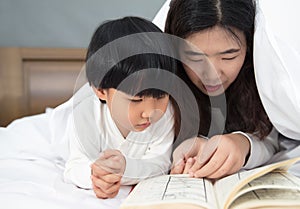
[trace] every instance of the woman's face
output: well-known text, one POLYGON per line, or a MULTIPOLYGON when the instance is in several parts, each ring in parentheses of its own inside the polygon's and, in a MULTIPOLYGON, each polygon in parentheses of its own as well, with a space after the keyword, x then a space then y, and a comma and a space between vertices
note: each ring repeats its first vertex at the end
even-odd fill
POLYGON ((184 50, 181 51, 181 56, 184 61, 184 67, 188 76, 195 85, 205 94, 212 96, 216 96, 222 94, 231 84, 236 78, 240 71, 245 59, 246 51, 246 40, 245 36, 241 31, 232 29, 235 34, 237 35, 238 39, 229 32, 218 26, 213 27, 213 28, 191 34, 185 40, 189 42, 190 46, 184 46, 184 50))

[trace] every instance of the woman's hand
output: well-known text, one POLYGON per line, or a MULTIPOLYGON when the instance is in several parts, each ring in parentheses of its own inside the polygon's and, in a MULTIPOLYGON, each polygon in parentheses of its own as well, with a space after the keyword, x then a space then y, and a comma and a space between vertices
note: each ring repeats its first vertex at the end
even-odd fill
POLYGON ((248 139, 243 135, 238 133, 233 134, 217 135, 209 139, 203 147, 203 149, 200 149, 197 155, 193 164, 189 170, 189 174, 194 177, 205 177, 213 179, 220 178, 234 173, 240 170, 244 164, 250 149, 250 143, 248 139))
POLYGON ((173 161, 171 170, 171 174, 177 174, 188 173, 189 169, 194 163, 193 157, 195 157, 206 143, 207 139, 202 138, 198 137, 194 137, 196 138, 191 138, 184 141, 175 149, 172 156, 173 156, 173 161))

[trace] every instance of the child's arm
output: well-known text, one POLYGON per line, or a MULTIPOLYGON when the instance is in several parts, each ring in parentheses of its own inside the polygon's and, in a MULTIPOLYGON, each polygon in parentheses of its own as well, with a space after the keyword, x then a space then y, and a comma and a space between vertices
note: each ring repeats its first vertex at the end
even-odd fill
POLYGON ((71 142, 70 143, 70 155, 65 165, 64 178, 66 182, 68 182, 72 183, 81 188, 88 189, 92 189, 92 183, 90 178, 91 172, 91 167, 90 167, 93 162, 93 161, 88 158, 81 149, 80 145, 76 146, 75 144, 78 144, 77 139, 70 139, 75 141, 71 142))
MULTIPOLYGON (((81 140, 79 134, 76 133, 81 130, 77 130, 75 126, 74 121, 71 116, 68 121, 68 125, 67 127, 66 134, 68 138, 69 144, 69 157, 65 165, 64 178, 66 182, 72 183, 81 188, 88 189, 92 189, 92 184, 90 176, 91 174, 91 165, 95 160, 90 157, 87 153, 88 153, 81 140)), ((92 154, 97 156, 99 152, 92 154)), ((87 134, 84 135, 87 137, 87 134)))

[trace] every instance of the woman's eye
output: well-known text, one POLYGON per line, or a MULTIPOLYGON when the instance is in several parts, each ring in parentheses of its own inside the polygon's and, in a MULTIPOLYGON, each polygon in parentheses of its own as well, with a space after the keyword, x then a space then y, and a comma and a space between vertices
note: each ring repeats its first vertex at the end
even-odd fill
POLYGON ((203 59, 198 59, 200 60, 191 60, 189 61, 196 62, 203 62, 203 59))
POLYGON ((204 59, 203 58, 191 57, 187 57, 188 60, 194 62, 203 62, 204 59))
POLYGON ((235 57, 230 57, 222 58, 222 60, 232 60, 236 58, 238 56, 233 56, 235 57))

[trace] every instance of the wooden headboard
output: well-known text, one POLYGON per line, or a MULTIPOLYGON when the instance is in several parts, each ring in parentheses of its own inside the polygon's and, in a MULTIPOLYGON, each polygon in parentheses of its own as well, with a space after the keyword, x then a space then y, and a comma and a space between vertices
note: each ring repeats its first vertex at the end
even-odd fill
POLYGON ((13 120, 21 117, 44 112, 46 107, 54 107, 62 103, 72 96, 75 83, 80 71, 84 66, 84 64, 86 49, 76 48, 0 48, 0 109, 0 126, 5 126, 13 120))

